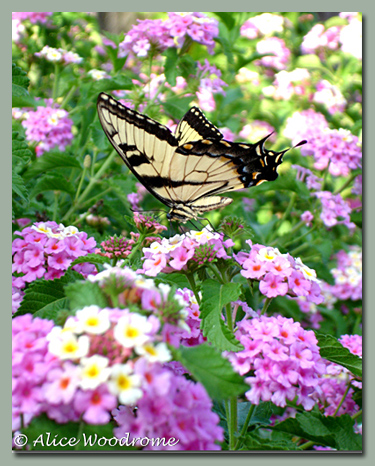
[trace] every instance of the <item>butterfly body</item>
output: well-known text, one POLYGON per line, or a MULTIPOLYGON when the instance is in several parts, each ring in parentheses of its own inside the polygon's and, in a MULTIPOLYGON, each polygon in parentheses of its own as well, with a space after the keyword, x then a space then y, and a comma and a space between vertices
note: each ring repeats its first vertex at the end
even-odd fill
POLYGON ((180 121, 174 135, 167 127, 136 111, 128 108, 106 94, 100 93, 97 104, 100 122, 108 138, 127 166, 144 186, 158 199, 171 209, 166 218, 184 223, 191 219, 199 219, 205 212, 228 205, 234 200, 218 195, 231 191, 258 185, 263 182, 275 180, 278 175, 276 169, 282 161, 282 156, 289 149, 279 152, 270 151, 264 148, 264 143, 270 135, 254 144, 227 142, 218 129, 208 121, 197 107, 192 107, 180 121))

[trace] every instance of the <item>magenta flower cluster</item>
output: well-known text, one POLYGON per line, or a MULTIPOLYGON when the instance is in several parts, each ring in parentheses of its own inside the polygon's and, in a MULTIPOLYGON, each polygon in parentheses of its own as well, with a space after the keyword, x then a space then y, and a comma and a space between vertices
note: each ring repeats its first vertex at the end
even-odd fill
POLYGON ((62 109, 57 108, 49 98, 46 102, 47 106, 38 106, 36 110, 29 110, 25 109, 22 113, 22 125, 26 131, 26 140, 37 143, 35 151, 38 157, 54 148, 58 148, 60 151, 64 151, 66 146, 70 145, 73 139, 73 135, 72 130, 73 122, 68 116, 68 112, 62 109))
POLYGON ((338 87, 332 84, 326 80, 320 80, 316 85, 316 90, 312 98, 313 102, 319 103, 326 106, 329 113, 333 115, 337 112, 341 112, 342 113, 345 109, 347 103, 344 97, 338 87))
POLYGON ((136 191, 135 193, 131 193, 127 195, 127 198, 130 204, 132 210, 135 211, 140 210, 140 203, 148 191, 147 190, 141 183, 137 182, 135 186, 136 186, 136 191))
POLYGON ((34 318, 29 314, 14 318, 12 322, 12 399, 13 431, 19 430, 22 425, 21 419, 23 418, 23 425, 27 426, 34 416, 39 416, 46 408, 42 385, 46 382, 49 373, 58 367, 59 363, 53 356, 48 354, 48 342, 46 337, 53 327, 53 321, 38 318, 34 318))
POLYGON ((307 300, 316 304, 322 303, 324 299, 321 293, 321 289, 315 271, 303 264, 300 258, 295 259, 289 253, 281 254, 277 248, 267 247, 260 244, 252 244, 251 240, 245 241, 250 245, 251 249, 250 253, 241 251, 233 256, 242 267, 241 274, 246 278, 259 281, 259 291, 269 298, 273 298, 277 296, 283 296, 287 294, 293 297, 298 297, 303 296, 307 300))
POLYGON ((20 21, 22 21, 29 20, 32 24, 41 23, 46 23, 48 19, 53 13, 51 12, 12 12, 12 19, 16 19, 20 21))
POLYGON ((292 401, 297 397, 296 403, 303 406, 305 410, 311 410, 315 403, 313 396, 320 378, 325 372, 325 365, 320 356, 316 338, 313 331, 304 330, 299 323, 282 316, 260 316, 259 318, 245 319, 237 323, 238 330, 235 335, 244 347, 240 352, 226 354, 238 374, 245 375, 254 370, 254 375, 244 379, 252 388, 245 394, 247 399, 253 404, 257 404, 261 401, 272 401, 276 406, 286 407, 287 400, 292 401))
POLYGON ((320 57, 324 49, 336 50, 339 46, 340 27, 336 26, 331 27, 326 30, 324 24, 315 24, 312 28, 304 37, 301 46, 301 50, 303 54, 315 54, 317 51, 320 52, 320 57))
POLYGON ((354 230, 356 226, 351 220, 350 215, 352 210, 348 202, 342 198, 341 194, 334 194, 328 191, 322 191, 318 192, 312 193, 312 195, 320 199, 322 207, 322 211, 320 217, 325 225, 326 227, 330 228, 336 225, 341 224, 345 225, 349 230, 354 230))
MULTIPOLYGON (((320 409, 323 409, 326 416, 340 416, 344 414, 353 415, 361 409, 353 399, 354 390, 351 386, 346 394, 350 380, 352 385, 362 389, 362 383, 354 380, 348 370, 342 366, 325 360, 326 369, 326 373, 324 377, 320 379, 319 384, 314 395, 314 399, 318 402, 320 409)), ((342 345, 348 349, 353 354, 362 357, 362 337, 359 335, 343 335, 338 339, 342 345)))
POLYGON ((143 248, 144 260, 143 267, 138 272, 143 273, 149 276, 156 276, 161 272, 166 273, 170 273, 174 271, 186 270, 188 266, 188 261, 192 264, 202 265, 213 261, 220 258, 225 259, 229 258, 225 248, 235 245, 231 239, 223 240, 223 235, 216 233, 212 233, 208 228, 204 228, 201 232, 191 231, 183 235, 176 235, 170 239, 162 238, 160 242, 154 242, 147 248, 143 248))
POLYGON ((309 141, 301 149, 301 154, 305 156, 313 155, 315 159, 314 168, 319 170, 323 170, 328 167, 329 172, 334 176, 348 176, 350 171, 361 167, 362 152, 358 137, 343 129, 335 130, 329 129, 327 122, 322 114, 311 109, 300 112, 296 112, 288 119, 283 135, 291 139, 293 144, 297 143, 302 139, 309 141))
POLYGON ((258 66, 263 66, 269 68, 278 70, 282 70, 286 68, 291 54, 290 50, 286 47, 285 42, 283 39, 276 37, 269 37, 257 42, 256 49, 259 54, 263 54, 267 55, 258 60, 254 63, 258 66))
POLYGON ((334 256, 337 260, 337 267, 332 269, 331 272, 335 280, 335 284, 331 285, 325 284, 328 290, 337 300, 345 300, 349 299, 354 301, 362 299, 362 252, 360 248, 352 246, 348 252, 341 250, 334 256))
POLYGON ((216 19, 207 17, 204 13, 168 13, 168 19, 164 20, 159 19, 153 20, 141 20, 126 34, 125 39, 119 44, 120 56, 125 56, 130 53, 139 57, 146 57, 152 48, 160 53, 170 47, 174 47, 181 48, 183 44, 188 37, 197 42, 207 46, 208 52, 212 54, 215 43, 214 38, 218 36, 218 23, 216 19))
POLYGON ((249 39, 254 39, 263 36, 267 36, 283 32, 284 21, 284 17, 274 14, 268 13, 264 13, 251 18, 250 18, 241 26, 240 30, 240 34, 245 37, 249 39))
POLYGON ((136 369, 142 373, 143 379, 148 381, 144 396, 138 401, 136 413, 131 409, 125 406, 121 406, 113 412, 114 418, 120 427, 114 428, 114 435, 120 439, 130 432, 130 438, 139 446, 135 438, 164 438, 168 440, 172 438, 179 439, 178 443, 173 442, 171 446, 158 446, 146 445, 145 450, 190 450, 201 451, 220 450, 220 446, 216 443, 223 440, 223 430, 219 425, 219 416, 211 411, 212 407, 212 401, 207 394, 203 386, 165 369, 155 366, 151 368, 144 365, 136 369))
MULTIPOLYGON (((51 221, 46 222, 38 222, 30 227, 26 227, 20 232, 15 232, 20 238, 15 239, 12 244, 12 252, 13 258, 12 271, 20 275, 13 277, 13 286, 18 289, 23 289, 26 284, 42 277, 49 280, 61 277, 76 258, 95 252, 96 240, 92 237, 88 237, 87 233, 78 231, 77 227, 65 227, 61 224, 51 221)), ((95 271, 95 265, 87 263, 74 265, 73 269, 85 276, 95 271)))
POLYGON ((216 66, 210 64, 206 58, 204 64, 198 63, 198 70, 197 75, 200 80, 199 88, 196 94, 198 98, 199 106, 205 111, 212 111, 216 108, 216 104, 214 98, 214 94, 221 93, 219 94, 225 95, 225 90, 224 92, 223 87, 228 85, 220 78, 222 73, 216 66))

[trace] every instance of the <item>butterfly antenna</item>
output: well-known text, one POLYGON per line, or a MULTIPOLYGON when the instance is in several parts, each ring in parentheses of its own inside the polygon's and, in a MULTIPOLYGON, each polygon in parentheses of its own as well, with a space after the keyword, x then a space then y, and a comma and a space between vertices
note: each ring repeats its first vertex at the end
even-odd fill
POLYGON ((207 219, 207 221, 211 228, 215 233, 219 233, 213 226, 209 219, 208 218, 204 218, 206 221, 207 219))

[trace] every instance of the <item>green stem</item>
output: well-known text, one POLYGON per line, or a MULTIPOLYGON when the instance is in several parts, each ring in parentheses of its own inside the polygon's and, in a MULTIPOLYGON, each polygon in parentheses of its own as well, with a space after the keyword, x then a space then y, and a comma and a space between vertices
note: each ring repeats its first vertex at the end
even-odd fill
POLYGON ((309 441, 299 446, 299 449, 305 450, 317 444, 318 443, 313 441, 309 441))
POLYGON ((62 219, 62 222, 70 217, 77 208, 85 199, 96 183, 112 162, 116 155, 116 151, 114 149, 106 159, 101 167, 95 175, 95 176, 91 178, 87 186, 83 192, 79 197, 75 203, 74 201, 72 206, 64 216, 62 219))
POLYGON ((200 302, 201 304, 201 299, 200 299, 196 284, 195 279, 193 273, 187 273, 185 274, 189 282, 191 289, 192 290, 199 306, 200 302))
MULTIPOLYGON (((77 440, 82 438, 83 428, 84 430, 84 425, 85 425, 81 417, 80 421, 77 434, 77 440)), ((77 443, 74 448, 75 450, 79 450, 79 443, 77 443)))
POLYGON ((82 186, 84 179, 86 175, 87 168, 84 166, 81 177, 79 183, 76 193, 76 195, 74 199, 74 203, 76 203, 78 198, 81 191, 82 186))
POLYGON ((267 297, 264 304, 263 308, 261 312, 261 315, 264 315, 268 308, 273 298, 271 298, 267 297))
POLYGON ((349 186, 358 175, 358 173, 354 174, 338 189, 334 192, 334 196, 335 195, 339 194, 349 186))
POLYGON ((290 255, 294 256, 301 251, 311 246, 309 243, 304 243, 294 249, 290 251, 289 252, 290 255))
POLYGON ((361 410, 357 412, 350 417, 354 420, 361 416, 362 414, 362 410, 361 410))
POLYGON ((227 326, 231 333, 233 333, 233 319, 231 305, 229 302, 225 307, 226 307, 226 312, 227 326))
POLYGON ((209 263, 208 266, 208 268, 212 271, 219 283, 224 284, 224 282, 222 278, 217 270, 215 266, 209 263))
POLYGON ((338 413, 338 412, 344 401, 348 393, 351 386, 351 380, 350 380, 347 385, 347 387, 333 415, 334 418, 338 413))
POLYGON ((235 450, 238 450, 241 445, 242 441, 241 438, 245 436, 250 421, 256 406, 255 404, 252 404, 250 407, 246 418, 240 433, 239 437, 235 446, 235 450))
POLYGON ((274 240, 274 238, 277 234, 277 231, 282 224, 289 215, 292 209, 295 202, 297 196, 296 193, 293 193, 290 199, 289 203, 280 220, 279 220, 275 226, 274 230, 274 234, 272 240, 274 240))
POLYGON ((228 429, 229 427, 230 437, 229 448, 231 451, 235 450, 235 445, 236 441, 235 434, 237 431, 237 397, 231 397, 229 401, 229 413, 230 415, 228 429))
POLYGON ((124 262, 121 266, 121 267, 125 267, 133 257, 138 250, 139 250, 143 243, 146 236, 141 234, 140 235, 140 236, 137 243, 136 244, 132 249, 130 255, 126 257, 126 259, 124 262))
MULTIPOLYGON (((317 225, 314 225, 313 227, 306 232, 300 236, 288 242, 284 245, 285 248, 294 243, 297 242, 301 241, 304 238, 317 228, 317 225)), ((304 225, 304 222, 300 222, 303 223, 304 225)), ((292 233, 292 230, 291 232, 288 233, 292 233)))
POLYGON ((71 97, 74 93, 76 91, 77 87, 76 85, 73 85, 65 96, 60 106, 60 108, 64 109, 64 108, 67 104, 69 101, 71 97))
POLYGON ((55 103, 57 96, 58 98, 58 90, 59 72, 59 65, 56 61, 55 63, 54 72, 54 79, 52 95, 53 100, 55 103))
POLYGON ((58 205, 59 191, 54 191, 54 204, 53 217, 53 221, 55 221, 56 223, 58 211, 58 205))

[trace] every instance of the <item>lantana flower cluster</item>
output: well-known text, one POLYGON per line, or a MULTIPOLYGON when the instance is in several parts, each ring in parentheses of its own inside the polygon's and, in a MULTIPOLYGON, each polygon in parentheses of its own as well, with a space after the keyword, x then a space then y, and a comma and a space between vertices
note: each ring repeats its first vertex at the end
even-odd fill
POLYGON ((83 58, 78 55, 77 53, 70 51, 65 50, 61 48, 54 48, 47 45, 39 52, 35 52, 35 56, 44 58, 48 61, 52 62, 68 64, 71 63, 75 63, 77 64, 82 62, 83 58))
POLYGON ((248 19, 241 27, 240 30, 240 34, 245 37, 249 39, 254 39, 258 37, 266 36, 270 36, 276 33, 283 33, 284 18, 278 15, 270 13, 264 13, 248 19))
POLYGON ((208 51, 211 55, 215 44, 214 39, 218 34, 218 23, 216 19, 207 17, 204 13, 168 13, 168 19, 164 21, 160 19, 152 20, 139 20, 137 25, 133 26, 131 30, 126 34, 124 41, 119 44, 120 56, 125 56, 129 53, 139 57, 144 57, 148 55, 149 51, 153 48, 158 52, 162 52, 169 47, 181 48, 187 37, 197 42, 207 46, 208 51))
POLYGON ((327 285, 330 292, 333 296, 340 300, 345 300, 350 299, 354 301, 358 300, 362 298, 362 252, 360 248, 354 246, 347 252, 341 249, 335 256, 337 260, 337 267, 332 269, 331 272, 335 280, 335 285, 327 285))
POLYGON ((348 176, 350 171, 361 167, 362 152, 359 138, 347 130, 341 128, 338 130, 328 128, 328 123, 322 114, 311 109, 300 112, 296 112, 288 119, 283 135, 291 139, 293 144, 297 143, 302 139, 309 141, 301 149, 301 154, 305 156, 313 155, 315 159, 314 168, 320 170, 324 170, 327 166, 330 173, 334 176, 348 176))
POLYGON ((257 120, 253 120, 252 122, 245 125, 243 127, 239 134, 240 138, 250 141, 258 141, 262 139, 268 135, 270 135, 268 142, 272 143, 276 142, 275 128, 266 121, 257 120))
POLYGON ((29 20, 32 24, 41 23, 46 23, 49 18, 53 13, 51 12, 12 12, 12 19, 16 19, 20 21, 22 21, 29 20))
POLYGON ((326 80, 322 80, 317 83, 316 87, 316 91, 311 99, 315 102, 326 106, 327 109, 330 114, 334 114, 337 112, 344 112, 347 102, 338 87, 332 84, 326 80))
MULTIPOLYGON (((326 373, 320 380, 314 398, 318 403, 320 408, 323 408, 325 416, 340 416, 344 414, 354 415, 360 408, 353 399, 354 391, 352 387, 346 392, 349 382, 355 387, 362 388, 362 383, 353 379, 353 377, 347 369, 340 365, 325 360, 326 369, 326 373), (344 402, 341 401, 345 395, 344 402)), ((337 340, 352 353, 362 358, 362 337, 359 335, 343 335, 337 340)))
POLYGON ((276 37, 268 37, 258 42, 257 41, 256 49, 259 54, 263 54, 267 55, 253 63, 258 66, 263 66, 269 68, 278 70, 282 70, 286 68, 291 54, 290 50, 287 48, 284 40, 280 38, 276 37))
POLYGON ((120 427, 114 428, 114 435, 120 439, 130 433, 130 441, 134 441, 137 447, 140 443, 135 439, 147 437, 149 439, 157 438, 178 439, 178 443, 174 442, 173 446, 159 446, 149 443, 143 450, 184 450, 203 451, 220 450, 220 446, 216 442, 223 441, 223 429, 219 425, 219 416, 211 411, 212 407, 212 401, 201 384, 188 380, 183 375, 178 375, 154 365, 153 367, 141 367, 137 361, 137 369, 142 375, 143 379, 148 381, 144 389, 144 396, 138 401, 136 412, 127 406, 121 406, 113 412, 114 418, 120 427))
POLYGON ((271 298, 288 294, 293 297, 304 296, 309 301, 318 304, 323 302, 323 298, 315 270, 308 267, 302 262, 300 258, 295 259, 289 253, 283 254, 276 248, 264 246, 260 244, 252 244, 251 240, 245 241, 250 245, 251 249, 250 253, 242 251, 233 255, 242 268, 241 273, 245 278, 259 281, 259 291, 264 295, 271 298))
MULTIPOLYGON (((13 276, 13 285, 15 294, 24 288, 26 284, 43 277, 48 280, 58 278, 62 276, 76 258, 95 252, 96 240, 92 237, 88 237, 87 233, 81 232, 75 227, 72 226, 66 227, 62 224, 59 225, 55 222, 50 221, 46 222, 38 222, 29 227, 24 228, 21 232, 14 232, 21 238, 16 238, 12 244, 13 263, 12 268, 13 273, 19 274, 19 276, 13 276)), ((94 264, 85 263, 76 265, 72 268, 84 276, 94 272, 95 268, 94 264)), ((17 309, 20 302, 17 296, 13 311, 17 309)))
POLYGON ((245 394, 247 399, 253 404, 257 404, 261 401, 272 401, 276 406, 286 407, 287 400, 292 401, 297 397, 296 403, 307 410, 311 410, 315 403, 313 395, 321 377, 325 372, 325 365, 320 356, 316 338, 313 331, 304 330, 299 323, 282 316, 260 316, 259 318, 245 319, 237 323, 236 337, 245 348, 237 353, 228 353, 227 356, 236 371, 242 376, 254 370, 253 375, 244 379, 252 388, 245 394))
POLYGON ((341 26, 333 26, 326 29, 323 24, 315 24, 312 28, 304 37, 301 46, 301 50, 303 54, 313 54, 318 53, 320 58, 324 59, 327 50, 336 50, 341 46, 342 51, 350 54, 359 59, 362 59, 362 21, 358 18, 358 14, 344 17, 345 13, 340 13, 339 16, 348 18, 349 24, 341 26))
POLYGON ((330 228, 336 225, 341 224, 345 225, 349 230, 353 231, 356 227, 355 223, 351 222, 350 214, 352 210, 348 202, 342 198, 341 194, 334 194, 328 191, 321 191, 319 192, 312 193, 312 195, 320 199, 322 207, 322 211, 320 217, 325 225, 326 227, 330 228))
POLYGON ((307 88, 310 84, 311 78, 309 71, 303 68, 297 68, 290 72, 283 70, 275 74, 273 85, 263 88, 262 91, 267 97, 271 97, 277 100, 289 100, 294 95, 307 95, 307 88))
POLYGON ((209 263, 218 258, 226 259, 230 258, 225 249, 234 245, 232 239, 223 240, 223 235, 211 232, 207 227, 200 232, 192 230, 182 235, 176 235, 171 238, 162 238, 161 241, 156 241, 147 248, 143 248, 144 260, 143 267, 138 271, 149 276, 155 276, 161 272, 168 273, 175 271, 186 270, 189 262, 198 266, 209 263))
POLYGON ((46 106, 38 106, 36 110, 25 109, 13 112, 13 118, 22 118, 22 125, 26 131, 26 140, 37 143, 35 150, 38 157, 56 147, 61 151, 65 150, 66 146, 70 145, 73 139, 73 135, 72 130, 73 122, 68 116, 68 112, 60 108, 53 104, 51 99, 46 99, 46 106))
POLYGON ((204 64, 198 63, 198 71, 197 75, 200 77, 200 82, 197 94, 199 105, 203 110, 209 112, 215 110, 216 106, 214 98, 214 94, 219 93, 225 95, 223 87, 228 85, 220 78, 221 72, 215 65, 210 65, 209 61, 206 58, 204 64))

